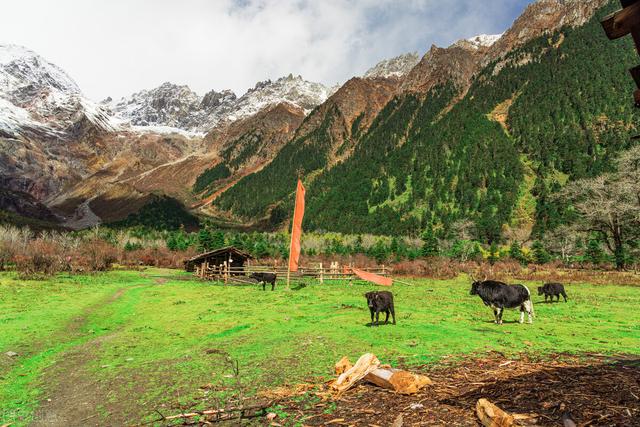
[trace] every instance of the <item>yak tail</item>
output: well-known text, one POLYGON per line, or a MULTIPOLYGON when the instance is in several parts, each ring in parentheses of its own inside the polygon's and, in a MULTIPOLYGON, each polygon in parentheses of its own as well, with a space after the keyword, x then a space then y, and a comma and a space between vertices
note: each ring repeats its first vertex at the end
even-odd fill
POLYGON ((532 317, 535 317, 535 314, 533 302, 531 298, 531 293, 529 289, 526 285, 523 285, 527 292, 529 297, 529 301, 531 309, 531 313, 532 317))

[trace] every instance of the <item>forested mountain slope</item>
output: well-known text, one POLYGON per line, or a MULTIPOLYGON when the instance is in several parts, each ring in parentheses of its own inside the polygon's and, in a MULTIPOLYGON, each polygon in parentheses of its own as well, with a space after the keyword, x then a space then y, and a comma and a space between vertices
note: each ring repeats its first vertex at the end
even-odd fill
POLYGON ((506 228, 542 231, 558 219, 558 207, 549 204, 548 194, 569 180, 598 174, 609 169, 614 154, 634 143, 629 137, 637 134, 640 121, 628 98, 634 86, 626 71, 638 61, 630 39, 611 43, 603 32, 598 20, 619 6, 612 1, 579 27, 564 26, 558 31, 530 40, 502 57, 494 55, 479 68, 467 88, 461 88, 458 80, 439 81, 425 94, 399 91, 364 131, 351 133, 353 151, 350 156, 331 165, 327 160, 328 147, 333 146, 329 131, 341 117, 330 110, 313 134, 313 146, 300 139, 293 139, 266 169, 241 181, 218 201, 218 206, 246 220, 259 218, 276 208, 288 213, 296 176, 301 173, 308 186, 306 228, 350 232, 403 233, 414 234, 430 225, 443 234, 450 232, 453 224, 462 220, 471 221, 477 238, 490 242, 498 239, 506 228))

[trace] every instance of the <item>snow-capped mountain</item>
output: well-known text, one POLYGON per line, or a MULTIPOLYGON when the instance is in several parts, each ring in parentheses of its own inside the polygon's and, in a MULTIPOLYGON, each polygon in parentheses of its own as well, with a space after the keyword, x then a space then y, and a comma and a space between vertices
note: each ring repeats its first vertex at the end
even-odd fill
POLYGON ((241 97, 237 101, 227 117, 228 120, 233 121, 255 114, 267 106, 274 105, 285 102, 303 109, 306 115, 317 106, 323 103, 332 94, 334 90, 319 83, 311 82, 305 80, 299 75, 295 77, 290 73, 288 76, 279 78, 275 81, 267 80, 256 84, 254 88, 250 89, 241 97))
POLYGON ((409 73, 409 72, 420 60, 420 56, 415 52, 411 53, 407 53, 390 59, 383 60, 367 71, 364 75, 365 78, 388 77, 402 77, 409 73))
POLYGON ((79 122, 85 119, 100 129, 109 131, 115 130, 117 126, 102 107, 84 97, 76 83, 61 69, 30 50, 17 45, 0 45, 0 133, 10 137, 17 137, 34 133, 42 136, 59 138, 64 137, 79 122))
POLYGON ((331 93, 330 89, 321 84, 307 81, 298 76, 289 75, 274 81, 268 80, 258 83, 239 98, 230 90, 219 92, 213 90, 201 97, 188 87, 165 83, 154 89, 142 91, 115 102, 108 99, 103 102, 121 122, 133 124, 136 130, 142 131, 146 128, 161 132, 163 127, 175 128, 193 132, 207 132, 219 124, 233 122, 256 114, 267 107, 285 102, 303 109, 307 113, 325 101, 331 93))
POLYGON ((121 122, 133 125, 134 129, 142 131, 149 130, 162 131, 163 127, 172 128, 195 132, 205 132, 215 125, 233 105, 236 95, 228 89, 222 92, 211 91, 202 97, 195 93, 187 85, 177 85, 167 82, 154 89, 141 91, 115 102, 109 99, 103 102, 121 122))
POLYGON ((481 34, 464 40, 469 43, 477 49, 483 47, 490 47, 498 41, 502 37, 503 33, 493 35, 481 34))

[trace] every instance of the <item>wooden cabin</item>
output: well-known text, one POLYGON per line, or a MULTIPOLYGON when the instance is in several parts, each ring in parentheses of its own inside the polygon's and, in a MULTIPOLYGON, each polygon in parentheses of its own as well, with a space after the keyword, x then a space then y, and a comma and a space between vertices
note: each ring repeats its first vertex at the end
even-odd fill
POLYGON ((186 271, 193 272, 198 276, 204 278, 216 278, 227 277, 230 275, 242 275, 245 267, 253 257, 248 253, 234 247, 230 246, 210 251, 200 254, 184 261, 186 271))

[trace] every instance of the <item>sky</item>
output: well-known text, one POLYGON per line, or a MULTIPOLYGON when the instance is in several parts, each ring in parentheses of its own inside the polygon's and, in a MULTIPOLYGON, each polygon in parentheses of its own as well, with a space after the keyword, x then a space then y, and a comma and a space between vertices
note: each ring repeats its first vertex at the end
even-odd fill
POLYGON ((380 60, 408 52, 426 53, 432 44, 447 46, 459 39, 481 34, 496 34, 505 31, 532 0, 195 0, 3 0, 0 44, 18 44, 33 50, 66 71, 78 84, 86 95, 96 101, 109 97, 118 98, 168 82, 185 84, 201 95, 211 90, 231 89, 240 95, 260 81, 292 74, 332 86, 362 74, 380 60))

